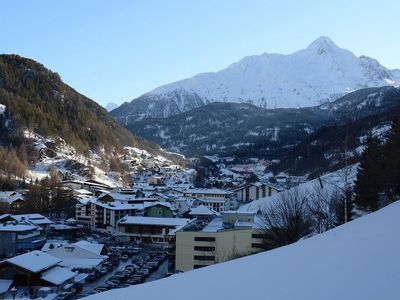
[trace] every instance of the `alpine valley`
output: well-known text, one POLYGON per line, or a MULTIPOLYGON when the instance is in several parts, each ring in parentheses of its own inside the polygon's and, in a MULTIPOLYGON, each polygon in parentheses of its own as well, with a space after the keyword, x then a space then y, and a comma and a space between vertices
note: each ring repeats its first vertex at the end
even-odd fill
POLYGON ((368 133, 383 136, 389 131, 394 114, 400 107, 400 70, 389 70, 373 59, 365 56, 356 57, 352 52, 338 47, 329 37, 320 37, 304 49, 289 55, 275 54, 264 54, 247 57, 219 72, 202 74, 157 88, 128 103, 123 104, 111 112, 115 119, 135 134, 159 144, 164 148, 191 156, 206 155, 233 156, 242 162, 252 157, 280 161, 272 167, 274 171, 285 171, 297 174, 312 174, 339 168, 343 162, 344 143, 346 138, 348 157, 355 162, 360 158, 368 133))

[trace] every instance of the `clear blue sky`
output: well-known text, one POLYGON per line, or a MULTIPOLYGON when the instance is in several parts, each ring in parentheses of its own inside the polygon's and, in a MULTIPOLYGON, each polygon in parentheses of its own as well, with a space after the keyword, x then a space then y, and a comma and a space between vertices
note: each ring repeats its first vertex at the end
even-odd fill
POLYGON ((132 99, 158 86, 203 72, 219 70, 247 55, 258 54, 265 52, 289 53, 305 47, 320 35, 329 36, 337 45, 351 50, 357 55, 364 54, 375 58, 388 68, 400 68, 400 1, 348 1, 298 0, 289 1, 193 0, 127 1, 111 0, 46 0, 1 0, 0 5, 0 53, 14 53, 34 59, 60 74, 64 81, 80 92, 102 104, 109 102, 121 103, 132 99))

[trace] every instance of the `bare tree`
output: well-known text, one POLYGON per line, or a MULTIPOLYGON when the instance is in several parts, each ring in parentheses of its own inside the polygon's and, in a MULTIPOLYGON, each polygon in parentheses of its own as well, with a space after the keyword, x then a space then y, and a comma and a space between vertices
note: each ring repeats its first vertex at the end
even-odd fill
POLYGON ((308 202, 308 208, 310 215, 314 233, 321 233, 327 231, 335 226, 335 213, 331 202, 331 198, 326 188, 325 189, 321 182, 314 184, 311 191, 309 191, 308 202))
POLYGON ((303 194, 299 192, 298 188, 294 188, 281 193, 280 193, 276 201, 268 206, 261 214, 261 219, 264 229, 264 243, 267 250, 293 243, 311 234, 312 230, 312 223, 309 212, 307 198, 303 194))

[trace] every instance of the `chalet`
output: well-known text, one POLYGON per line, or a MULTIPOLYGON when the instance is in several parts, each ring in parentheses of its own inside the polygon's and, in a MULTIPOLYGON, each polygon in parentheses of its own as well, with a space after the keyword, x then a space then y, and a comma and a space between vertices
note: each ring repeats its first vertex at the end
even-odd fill
POLYGON ((60 266, 67 267, 73 270, 92 270, 98 268, 105 259, 108 252, 107 248, 102 244, 96 244, 85 241, 80 241, 72 244, 68 243, 54 244, 47 245, 41 250, 61 260, 59 264, 60 266))
POLYGON ((151 217, 163 217, 172 218, 176 216, 175 210, 171 204, 167 202, 156 202, 154 203, 145 203, 144 206, 144 216, 151 217))
POLYGON ((19 224, 15 222, 7 222, 0 224, 0 257, 4 257, 16 255, 18 251, 23 250, 27 250, 40 249, 43 239, 41 236, 41 230, 39 227, 29 224, 19 224))
POLYGON ((36 250, 31 252, 8 259, 0 263, 0 279, 12 280, 14 286, 33 287, 37 288, 44 287, 51 287, 55 293, 61 290, 63 286, 72 281, 77 274, 66 268, 59 266, 61 260, 55 257, 41 251, 36 250))
POLYGON ((236 197, 235 198, 240 202, 244 203, 263 198, 271 196, 283 190, 282 188, 269 183, 255 182, 257 183, 252 183, 243 185, 232 190, 236 197))
POLYGON ((186 197, 176 197, 178 198, 174 198, 169 201, 175 208, 177 212, 178 215, 182 215, 184 213, 188 211, 192 208, 201 205, 201 200, 191 197, 190 198, 186 197))
POLYGON ((204 205, 200 205, 194 208, 193 208, 185 214, 183 215, 186 216, 187 216, 192 219, 193 218, 195 218, 199 220, 208 220, 220 215, 218 212, 204 205))
POLYGON ((51 220, 46 217, 42 215, 37 213, 32 213, 34 214, 23 214, 11 215, 11 218, 19 222, 28 222, 34 225, 39 226, 43 229, 45 230, 49 229, 49 228, 53 223, 51 220))
POLYGON ((7 191, 3 192, 0 192, 0 204, 4 210, 11 212, 16 212, 20 211, 23 207, 25 202, 25 198, 23 194, 15 191, 7 191))

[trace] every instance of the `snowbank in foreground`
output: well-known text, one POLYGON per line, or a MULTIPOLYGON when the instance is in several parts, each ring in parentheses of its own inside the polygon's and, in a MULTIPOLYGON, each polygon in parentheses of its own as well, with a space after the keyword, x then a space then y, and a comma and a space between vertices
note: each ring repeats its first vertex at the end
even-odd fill
POLYGON ((152 282, 123 289, 114 290, 91 296, 86 299, 168 299, 178 300, 231 299, 262 299, 297 300, 322 299, 326 300, 349 299, 383 299, 388 300, 399 299, 400 293, 400 201, 381 210, 319 235, 286 247, 193 271, 152 282))

